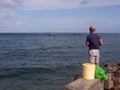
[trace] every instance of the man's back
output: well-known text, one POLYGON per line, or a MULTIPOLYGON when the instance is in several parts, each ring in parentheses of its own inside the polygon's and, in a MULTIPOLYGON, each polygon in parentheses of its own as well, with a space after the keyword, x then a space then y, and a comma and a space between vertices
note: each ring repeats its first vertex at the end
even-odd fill
POLYGON ((87 40, 89 43, 89 50, 94 49, 99 49, 100 43, 100 41, 101 37, 97 34, 91 34, 87 36, 87 40))

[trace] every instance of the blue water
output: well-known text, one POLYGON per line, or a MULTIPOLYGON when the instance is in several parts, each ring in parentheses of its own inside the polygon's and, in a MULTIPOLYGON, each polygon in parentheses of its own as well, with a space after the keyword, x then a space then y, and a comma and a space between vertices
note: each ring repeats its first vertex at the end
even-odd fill
MULTIPOLYGON (((1 33, 0 36, 0 90, 63 90, 65 85, 72 81, 73 80, 75 75, 77 74, 81 74, 81 65, 84 63, 89 62, 88 49, 85 45, 85 41, 88 34, 83 33, 80 35, 72 35, 72 33, 55 33, 55 35, 51 36, 47 36, 40 33, 1 33)), ((101 66, 106 63, 118 63, 120 60, 120 33, 118 34, 109 33, 111 34, 103 33, 99 34, 102 36, 104 44, 100 49, 101 49, 101 56, 100 60, 101 66)))

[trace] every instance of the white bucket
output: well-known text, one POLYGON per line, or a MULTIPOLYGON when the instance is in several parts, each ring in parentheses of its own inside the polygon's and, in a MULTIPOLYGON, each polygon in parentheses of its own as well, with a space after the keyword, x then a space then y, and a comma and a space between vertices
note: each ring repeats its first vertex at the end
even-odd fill
POLYGON ((94 79, 95 77, 95 64, 88 63, 84 63, 83 65, 82 63, 82 78, 85 79, 94 79))

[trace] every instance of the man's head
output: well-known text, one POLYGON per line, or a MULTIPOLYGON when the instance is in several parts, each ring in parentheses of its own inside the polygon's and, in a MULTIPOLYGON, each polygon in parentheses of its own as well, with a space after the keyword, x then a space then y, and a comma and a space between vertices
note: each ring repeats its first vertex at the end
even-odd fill
POLYGON ((96 30, 97 29, 93 26, 91 26, 89 27, 90 33, 94 33, 96 30))

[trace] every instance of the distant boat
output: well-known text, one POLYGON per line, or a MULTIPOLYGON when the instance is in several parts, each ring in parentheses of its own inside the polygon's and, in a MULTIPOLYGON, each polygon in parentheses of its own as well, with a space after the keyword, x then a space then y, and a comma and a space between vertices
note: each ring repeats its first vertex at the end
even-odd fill
POLYGON ((51 32, 49 33, 42 33, 42 35, 49 36, 54 36, 55 34, 51 32))
POLYGON ((81 33, 77 32, 78 33, 72 33, 72 35, 80 35, 81 37, 81 33))

